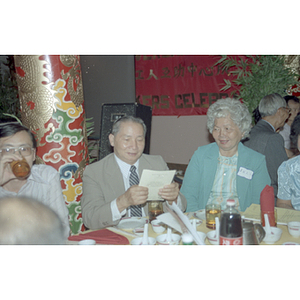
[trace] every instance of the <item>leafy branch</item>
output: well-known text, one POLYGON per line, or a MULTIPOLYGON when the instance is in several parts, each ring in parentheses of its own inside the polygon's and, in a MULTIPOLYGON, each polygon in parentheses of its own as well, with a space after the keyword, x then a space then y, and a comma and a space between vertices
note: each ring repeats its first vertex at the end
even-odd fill
POLYGON ((220 91, 224 91, 233 88, 231 95, 243 101, 247 106, 251 114, 259 103, 262 98, 267 95, 273 93, 277 93, 283 96, 287 95, 287 90, 292 86, 298 83, 299 74, 295 74, 292 69, 285 66, 285 57, 282 55, 257 55, 251 56, 247 55, 243 56, 235 57, 224 55, 215 65, 221 65, 222 71, 227 71, 229 76, 232 76, 232 80, 224 79, 224 85, 220 91))
MULTIPOLYGON (((86 124, 87 138, 91 136, 94 132, 94 122, 92 117, 90 118, 86 118, 85 122, 86 124)), ((94 150, 98 151, 98 147, 94 145, 88 145, 89 163, 90 163, 94 162, 97 158, 91 156, 92 151, 94 150)))
POLYGON ((0 65, 0 118, 4 118, 8 116, 4 114, 9 114, 15 116, 19 119, 21 116, 20 109, 20 105, 18 97, 18 90, 17 85, 14 68, 14 60, 13 56, 4 56, 5 60, 1 60, 0 65))

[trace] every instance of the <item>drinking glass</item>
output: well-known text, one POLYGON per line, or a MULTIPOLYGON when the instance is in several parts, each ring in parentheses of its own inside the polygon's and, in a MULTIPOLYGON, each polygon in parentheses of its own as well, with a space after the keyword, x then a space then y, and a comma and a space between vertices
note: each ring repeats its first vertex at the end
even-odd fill
POLYGON ((216 224, 215 219, 217 216, 220 220, 221 212, 221 205, 212 203, 213 204, 207 204, 205 208, 206 216, 206 227, 210 229, 216 229, 216 224))
POLYGON ((10 164, 13 174, 18 178, 25 178, 29 175, 30 171, 30 167, 25 158, 21 159, 23 160, 12 161, 10 164))
POLYGON ((163 213, 163 201, 156 200, 154 201, 149 201, 148 204, 148 208, 149 222, 150 222, 156 218, 159 215, 163 213))

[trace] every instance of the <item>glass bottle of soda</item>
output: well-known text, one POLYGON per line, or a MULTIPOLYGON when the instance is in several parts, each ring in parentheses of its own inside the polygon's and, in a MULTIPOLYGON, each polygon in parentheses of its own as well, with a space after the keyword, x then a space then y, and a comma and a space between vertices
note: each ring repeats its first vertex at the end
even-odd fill
POLYGON ((226 205, 227 203, 227 206, 225 210, 221 213, 220 222, 220 236, 219 234, 220 241, 220 245, 243 245, 243 233, 241 216, 239 212, 235 208, 235 200, 231 199, 228 199, 226 205))

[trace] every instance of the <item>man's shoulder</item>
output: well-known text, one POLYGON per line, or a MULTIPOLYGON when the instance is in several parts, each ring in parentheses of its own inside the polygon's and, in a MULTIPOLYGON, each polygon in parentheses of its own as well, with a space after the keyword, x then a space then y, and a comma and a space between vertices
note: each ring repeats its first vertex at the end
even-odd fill
POLYGON ((284 147, 284 139, 282 135, 277 132, 261 132, 260 134, 256 135, 255 139, 256 138, 259 139, 265 143, 267 148, 278 146, 279 147, 284 147))
POLYGON ((41 164, 37 164, 39 165, 33 165, 31 169, 32 176, 30 178, 35 181, 37 182, 48 183, 56 176, 58 176, 59 172, 53 167, 49 165, 41 164))
POLYGON ((248 158, 251 157, 251 161, 265 158, 265 157, 266 156, 261 153, 246 146, 241 143, 241 145, 239 147, 239 151, 248 158))
POLYGON ((157 160, 155 161, 159 160, 163 160, 162 156, 160 155, 152 155, 143 153, 140 158, 140 159, 149 160, 157 160))
POLYGON ((141 164, 148 163, 149 165, 158 164, 166 164, 164 160, 161 155, 156 155, 142 154, 142 156, 140 158, 140 162, 141 164))
POLYGON ((263 120, 261 120, 251 129, 250 134, 250 136, 254 134, 257 135, 271 135, 276 134, 274 130, 271 125, 267 122, 263 120))
POLYGON ((100 160, 96 162, 94 162, 91 164, 86 165, 86 168, 84 169, 91 169, 89 170, 98 169, 101 167, 106 166, 106 165, 111 163, 113 161, 114 157, 113 158, 114 154, 115 153, 111 153, 109 154, 100 160))
POLYGON ((35 173, 41 175, 49 174, 57 174, 58 172, 55 168, 49 165, 41 164, 36 164, 32 166, 32 173, 35 173))
POLYGON ((251 147, 249 148, 254 147, 254 150, 257 150, 263 148, 268 144, 270 139, 272 140, 275 139, 275 141, 278 137, 282 139, 282 138, 279 134, 274 131, 270 124, 262 120, 261 120, 251 129, 250 134, 251 135, 244 140, 243 139, 243 144, 246 146, 251 147))

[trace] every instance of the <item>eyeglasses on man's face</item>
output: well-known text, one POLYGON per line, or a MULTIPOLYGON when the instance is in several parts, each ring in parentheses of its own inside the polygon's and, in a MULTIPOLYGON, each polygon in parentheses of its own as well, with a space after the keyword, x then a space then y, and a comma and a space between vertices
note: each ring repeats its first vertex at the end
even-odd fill
POLYGON ((0 149, 0 153, 3 155, 10 154, 15 154, 16 151, 20 153, 20 155, 24 156, 28 156, 31 155, 34 148, 27 146, 21 146, 19 147, 8 147, 0 149))

